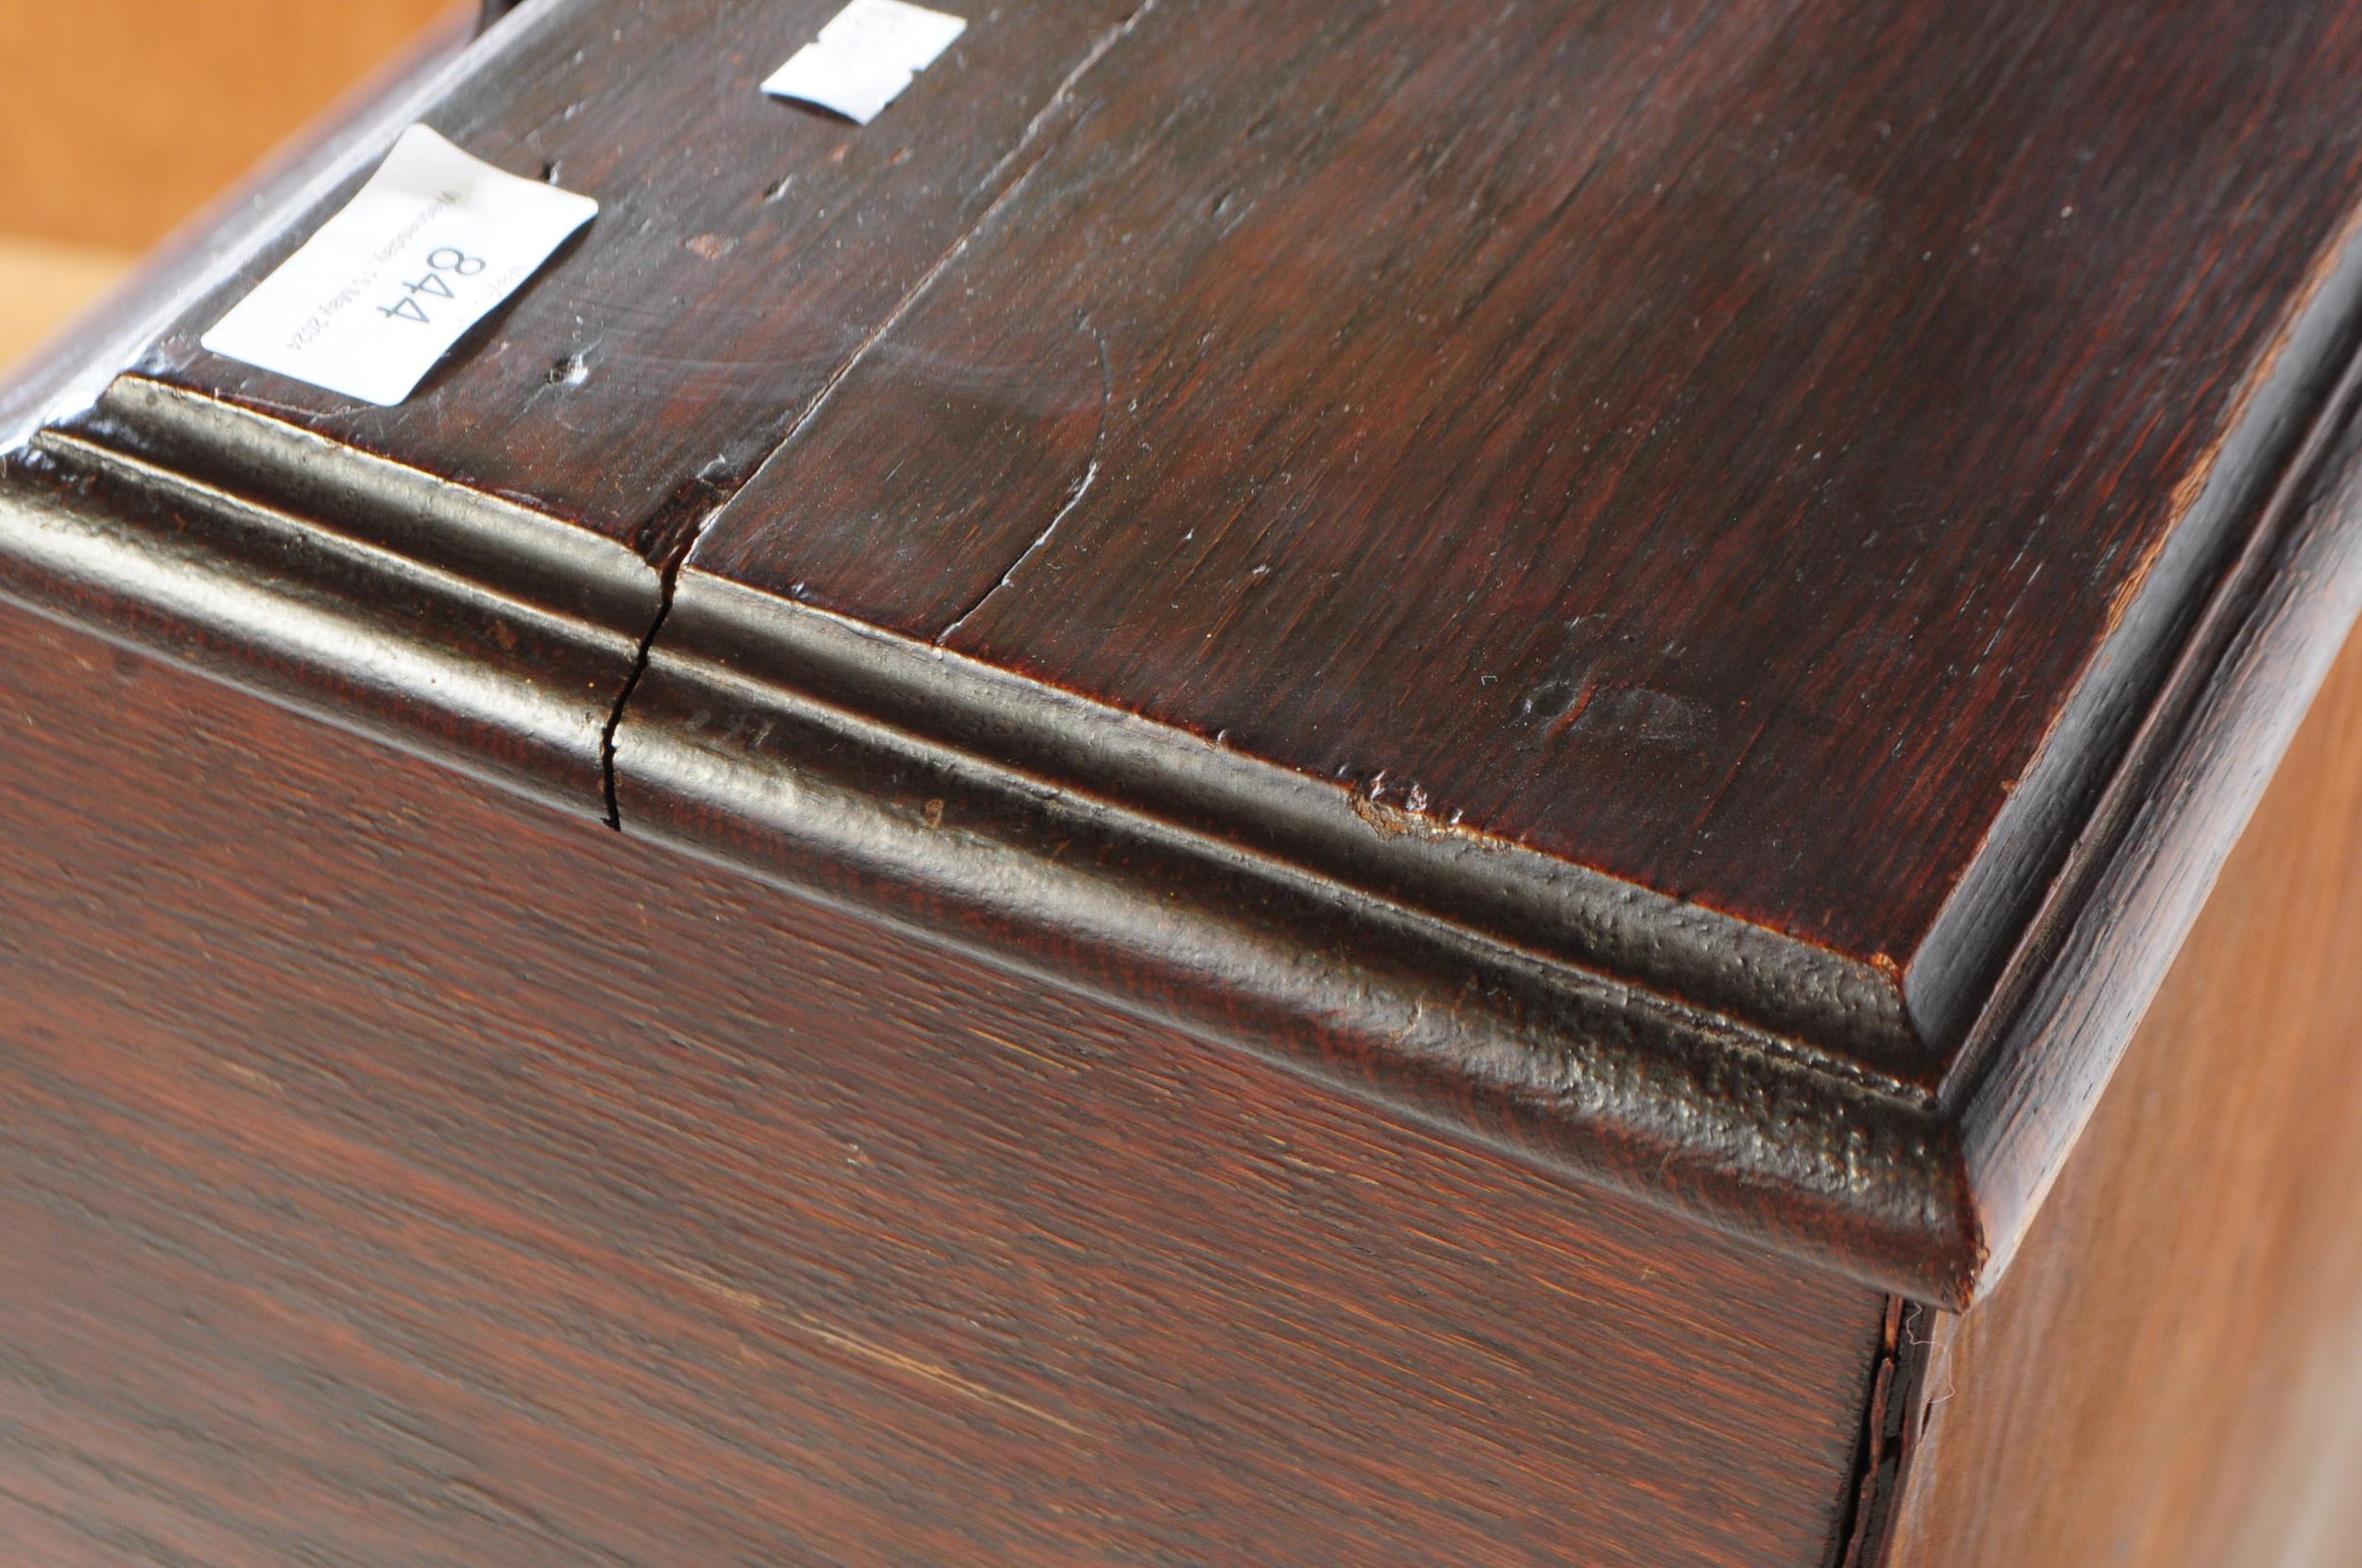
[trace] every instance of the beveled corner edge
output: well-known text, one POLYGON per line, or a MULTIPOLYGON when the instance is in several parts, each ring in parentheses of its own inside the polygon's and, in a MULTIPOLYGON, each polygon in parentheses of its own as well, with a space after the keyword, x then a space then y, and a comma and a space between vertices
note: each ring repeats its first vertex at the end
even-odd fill
POLYGON ((1982 1074, 2034 939, 2087 873, 2093 848, 2090 831, 2123 777, 2139 773, 2143 739, 2191 687, 2190 657, 2203 651, 2206 620, 2240 592, 2239 581, 2259 543, 2285 527, 2299 486, 2320 467, 2326 441, 2347 418, 2352 367, 2362 353, 2362 207, 2356 207, 2314 256, 2302 281, 2282 307, 2278 326, 2236 389, 2213 442, 2192 465, 2170 503, 2173 523, 2130 595, 2118 603, 2107 636, 1908 965, 1903 981, 1910 1016, 1943 1057, 1946 1090, 1982 1074))
POLYGON ((1986 1253, 1971 1289, 1987 1289, 2007 1268, 2168 971, 2309 707, 2362 614, 2362 354, 2353 355, 2252 533, 2200 613, 2097 805, 2083 823, 2041 911, 2027 929, 1986 1011, 1969 1071, 1946 1090, 1947 1116, 1956 1122, 1986 1253))

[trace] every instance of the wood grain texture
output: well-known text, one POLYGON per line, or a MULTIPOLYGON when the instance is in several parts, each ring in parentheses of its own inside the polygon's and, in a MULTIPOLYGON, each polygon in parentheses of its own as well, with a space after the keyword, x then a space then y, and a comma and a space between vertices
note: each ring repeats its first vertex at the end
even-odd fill
POLYGON ((2343 244, 2356 20, 2340 9, 1985 11, 1507 7, 1483 28, 1436 30, 1433 7, 1156 5, 988 18, 884 120, 860 133, 762 98, 751 83, 820 13, 702 0, 655 9, 575 0, 527 8, 396 94, 184 263, 121 332, 9 401, 0 428, 49 423, 9 463, 0 590, 407 747, 959 944, 977 957, 1293 1066, 1408 1116, 1920 1298, 1959 1305, 2006 1263, 2355 603, 2350 377, 2362 261, 2343 244), (505 163, 615 197, 606 216, 404 409, 357 412, 197 354, 192 332, 361 177, 394 127, 422 116, 505 163), (1185 712, 1208 693, 1328 744, 1441 745, 1526 826, 1468 817, 1423 774, 1372 775, 1185 712), (1622 619, 1648 632, 1609 661, 1570 655, 1564 712, 1504 721, 1500 690, 1550 687, 1527 654, 1622 619), (1714 839, 1659 832, 1723 741, 1714 839), (1662 852, 1663 877, 1547 839, 1584 823, 1662 852), (1696 404, 1678 438, 1587 423, 1661 394, 1696 404), (961 629, 830 591, 840 578, 955 607, 961 629), (1795 433, 1851 435, 1823 484, 1795 433), (1230 554, 1268 521, 1286 573, 1230 554), (1270 264, 1292 225, 1330 270, 1270 264), (1926 917, 1915 959, 1863 934, 1926 917), (975 641, 1005 613, 1045 655, 975 641), (1787 916, 1731 895, 1742 883, 1794 895, 1787 916), (1762 370, 1809 327, 1806 374, 1762 370), (594 318, 620 373, 578 352, 594 318), (1603 482, 1532 487, 1563 461, 1603 482), (1594 390, 1549 414, 1551 375, 1594 390))
POLYGON ((609 817, 605 741, 640 655, 636 624, 658 605, 657 575, 625 548, 322 442, 290 445, 286 429, 259 423, 245 462, 225 464, 216 451, 194 476, 52 431, 0 462, 9 549, 0 554, 0 592, 54 616, 113 626, 178 661, 580 813, 609 817), (320 512, 292 511, 255 497, 239 480, 253 469, 289 479, 282 494, 324 499, 320 512))
POLYGON ((43 1564, 985 1562, 1818 1564, 1838 1524, 1884 1304, 1859 1287, 1428 1137, 1271 1072, 494 792, 11 610, 0 615, 0 1542, 43 1564))
MULTIPOLYGON (((1096 104, 701 539, 691 566, 979 657, 1332 783, 1416 825, 1524 845, 1777 932, 1905 988, 1914 1033, 1867 1065, 1934 1082, 2180 628, 2337 367, 2336 344, 2291 329, 2342 248, 2362 162, 2362 18, 2346 7, 1533 4, 1493 9, 1178 0, 1156 7, 1076 90, 1096 104)), ((2351 315, 2350 276, 2327 314, 2351 315)))
POLYGON ((2214 885, 2216 876, 2362 609, 2362 360, 2350 366, 2326 416, 2183 643, 2159 699, 2145 718, 2033 923, 1973 1048, 1977 1072, 1955 1109, 1966 1181, 1982 1215, 1985 1277, 1998 1277, 2085 1122, 2214 885))
MULTIPOLYGON (((856 692, 887 683, 905 655, 877 638, 748 594, 731 598, 685 580, 615 735, 617 802, 623 829, 945 940, 981 960, 1256 1056, 1561 1176, 1595 1181, 1712 1227, 1818 1258, 1871 1285, 1954 1302, 1972 1285, 1980 1243, 1958 1174, 1958 1144, 1931 1108, 1702 1007, 1551 961, 1252 854, 1206 830, 1142 812, 1122 797, 1072 789, 941 738, 943 721, 1019 725, 1025 703, 949 667, 882 722, 816 674, 852 679, 856 692)), ((1087 712, 1063 737, 1070 750, 1121 758, 1141 738, 1087 712)))
POLYGON ((0 0, 0 59, 9 61, 0 103, 0 231, 101 248, 143 250, 198 210, 288 135, 416 43, 455 9, 455 0, 0 0))
POLYGON ((189 439, 190 413, 165 389, 115 372, 244 257, 268 243, 288 212, 309 210, 377 160, 385 140, 446 93, 476 18, 458 10, 286 154, 220 198, 213 222, 161 251, 0 393, 1 587, 21 602, 140 639, 154 650, 330 720, 590 815, 611 815, 604 741, 661 596, 656 573, 624 546, 255 415, 208 405, 203 438, 189 439), (88 438, 118 431, 130 414, 139 433, 100 447, 88 438))
MULTIPOLYGON (((1826 1258, 1868 1279, 1956 1306, 1999 1271, 2093 1102, 2356 608, 2358 592, 2353 378, 2311 401, 2287 452, 2179 618, 2169 657, 2125 716, 2138 721, 2086 786, 2083 816, 2032 923, 2018 935, 2008 983, 1977 1020, 1963 1071, 1928 1103, 1891 1093, 1881 1110, 1830 1083, 1804 1093, 1762 1065, 1785 1042, 1741 1032, 1717 1069, 1693 1073, 1681 1029, 1649 1020, 1646 1001, 1629 1000, 1624 1032, 1583 1014, 1580 980, 1566 980, 1559 1013, 1498 982, 1482 956, 1425 967, 1461 981, 1455 997, 1424 994, 1388 970, 1385 941, 1305 942, 1326 958, 1336 993, 1292 1002, 1340 1082, 1386 1078, 1399 1101, 1430 1105, 1544 1163, 1603 1175, 1655 1202, 1826 1258)), ((847 831, 766 777, 791 777, 834 806, 846 758, 869 742, 780 715, 813 698, 1121 803, 1216 840, 1241 841, 1428 912, 1460 915, 1435 857, 1404 874, 1338 855, 1296 798, 1252 777, 1225 802, 1218 793, 1253 769, 1232 747, 1165 748, 1162 781, 1145 778, 1145 739, 1062 714, 1047 686, 1020 693, 954 650, 853 630, 824 608, 783 597, 760 615, 693 555, 619 741, 642 825, 796 881, 892 880, 946 926, 970 921, 1023 878, 959 865, 957 852, 913 857, 868 829, 847 831)), ((1255 998, 1304 995, 1288 952, 1220 930, 1268 917, 1283 899, 1241 897, 1210 876, 1195 885, 1218 913, 1170 942, 1112 918, 1058 911, 1058 878, 1104 871, 1087 830, 1041 846, 1057 874, 1034 879, 1053 931, 1018 940, 1100 985, 1076 939, 1121 951, 1116 986, 1157 995, 1168 973, 1218 970, 1216 1009, 1254 1017, 1255 998)), ((885 817, 963 796, 945 772, 874 766, 868 791, 885 817)), ((1173 921, 1189 896, 1154 871, 1140 878, 1143 907, 1173 921)), ((961 840, 1009 842, 991 811, 955 809, 961 840)), ((1487 929, 1544 947, 1557 935, 1542 921, 1498 917, 1487 929)), ((2340 332, 2307 349, 2328 366, 2349 362, 2351 340, 2340 332)), ((1306 1031, 1233 1026, 1235 1039, 1292 1040, 1306 1031)), ((1417 839, 1398 810, 1367 840, 1417 839)), ((1719 1002, 1682 975, 1681 996, 1719 1002)))
POLYGON ((1921 1442, 1908 1463, 1889 1568, 2040 1563, 2060 1568, 2324 1568, 2352 1561, 2362 1525, 2353 1501, 2362 1453, 2362 1060, 2353 1048, 2362 997, 2362 643, 2353 645, 2332 676, 2007 1278, 1975 1309, 1934 1329, 1921 1442))
POLYGON ((343 189, 277 216, 257 253, 201 298, 141 361, 143 374, 296 419, 340 441, 559 516, 666 560, 718 498, 731 490, 1030 166, 1074 115, 1062 83, 1121 28, 1124 0, 1080 0, 1012 9, 972 30, 871 128, 761 94, 757 86, 841 7, 832 0, 700 0, 654 7, 577 3, 539 6, 502 21, 417 114, 478 158, 598 198, 601 215, 398 409, 376 409, 203 352, 201 332, 347 196, 375 160, 355 163, 343 189))
MULTIPOLYGON (((1584 956, 1620 972, 1652 946, 1737 993, 1785 965, 1823 1005, 1805 1032, 1874 1072, 1936 1086, 2185 626, 2336 373, 2358 283, 2337 268, 2362 156, 2362 25, 2337 6, 2045 7, 1516 4, 1470 27, 1443 6, 1077 3, 987 15, 888 117, 859 129, 763 99, 752 86, 828 9, 703 0, 659 9, 551 5, 503 24, 425 115, 476 153, 602 197, 600 222, 408 406, 368 411, 200 354, 195 333, 314 221, 312 206, 159 343, 141 368, 587 526, 664 562, 720 504, 692 568, 966 653, 1275 765, 1395 831, 1532 853, 1543 868, 1683 905, 1689 926, 1584 956)), ((1785 1030, 1793 997, 1754 1010, 1785 1030)))

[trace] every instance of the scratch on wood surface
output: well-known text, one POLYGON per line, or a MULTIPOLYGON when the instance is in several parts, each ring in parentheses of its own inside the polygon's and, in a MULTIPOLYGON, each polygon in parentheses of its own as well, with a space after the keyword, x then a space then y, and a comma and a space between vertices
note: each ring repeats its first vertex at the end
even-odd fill
POLYGON ((1008 152, 992 166, 979 187, 989 187, 1004 170, 1035 139, 1053 115, 1070 100, 1077 84, 1118 44, 1132 34, 1155 8, 1159 0, 1145 0, 1124 19, 1103 33, 1061 82, 1029 122, 1008 152))
POLYGON ((1065 1074, 1078 1074, 1085 1070, 1081 1065, 1032 1048, 1005 1036, 970 1024, 968 1031, 971 1035, 1008 1051, 1030 1058, 1065 1074))
POLYGON ((705 1293, 780 1327, 806 1336, 841 1352, 921 1380, 980 1403, 1013 1410, 1083 1439, 1090 1436, 1084 1428, 1033 1404, 973 1380, 944 1367, 873 1342, 831 1325, 809 1313, 786 1310, 763 1297, 693 1266, 659 1259, 660 1269, 705 1293))
POLYGON ((1085 499, 1099 475, 1112 401, 1112 366, 1105 335, 1085 318, 1081 324, 1095 339, 1101 373, 1102 386, 1098 425, 1089 457, 1081 475, 1062 505, 993 584, 965 610, 951 620, 932 640, 941 647, 997 593, 1010 585, 1025 564, 1046 547, 1055 533, 1085 499))
MULTIPOLYGON (((933 288, 1004 210, 1025 190, 1057 139, 1053 136, 1029 164, 995 193, 981 213, 967 226, 834 369, 791 421, 778 440, 728 486, 726 498, 698 520, 683 556, 694 550, 695 543, 727 509, 728 499, 762 476, 814 420, 850 376, 933 288)), ((1070 99, 1078 83, 1151 13, 1158 0, 1145 0, 1135 11, 1101 36, 1038 110, 1005 155, 995 163, 978 188, 989 188, 1014 161, 1035 146, 1055 113, 1070 99)))
POLYGON ((1038 1406, 969 1380, 950 1370, 872 1343, 825 1324, 806 1314, 790 1321, 816 1338, 834 1347, 881 1365, 915 1375, 978 1401, 1014 1409, 1079 1437, 1088 1436, 1084 1429, 1038 1406))
POLYGON ((1737 781, 1751 756, 1770 727, 1769 718, 1756 724, 1734 757, 1720 782, 1709 794, 1695 817, 1691 829, 1693 833, 1703 832, 1737 781))
POLYGON ((283 1092, 282 1084, 270 1075, 253 1067, 224 1058, 215 1058, 215 1065, 222 1072, 256 1087, 264 1089, 275 1094, 283 1092))

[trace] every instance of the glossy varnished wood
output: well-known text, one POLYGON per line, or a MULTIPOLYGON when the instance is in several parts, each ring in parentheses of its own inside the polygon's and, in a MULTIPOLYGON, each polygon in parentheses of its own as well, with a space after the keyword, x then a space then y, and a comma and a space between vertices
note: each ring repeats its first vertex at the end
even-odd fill
POLYGON ((893 115, 860 130, 762 100, 751 84, 825 9, 705 5, 542 8, 505 23, 426 116, 485 157, 600 195, 610 209, 579 246, 409 406, 366 411, 197 354, 194 333, 309 223, 300 217, 160 344, 143 368, 585 524, 662 560, 760 465, 768 472, 712 526, 692 565, 1070 688, 1310 777, 1412 825, 1542 852, 1768 931, 1896 997, 1877 1040, 1838 1043, 1881 1071, 1936 1083, 2171 647, 2327 385, 2353 288, 2332 279, 2362 152, 2348 135, 2362 35, 2336 8, 2046 9, 1515 6, 1468 28, 1436 7, 1074 6, 989 15, 893 115))
POLYGON ((1278 1075, 512 798, 13 610, 0 617, 0 789, 10 802, 0 871, 0 1541, 42 1564, 827 1561, 874 1563, 1597 1563, 1820 1566, 1839 1527, 1884 1304, 1860 1287, 1409 1130, 1278 1075))
POLYGON ((1441 7, 1158 4, 991 13, 879 124, 857 131, 753 91, 826 8, 548 0, 391 94, 0 414, 0 590, 408 748, 961 946, 978 959, 1283 1064, 1407 1116, 1921 1298, 1960 1305, 2005 1264, 2354 604, 2351 271, 2344 259, 2356 22, 2343 8, 1803 9, 1511 6, 1468 27, 1441 7), (359 410, 199 353, 195 332, 360 178, 394 128, 420 116, 497 162, 599 195, 604 215, 400 410, 359 410))
POLYGON ((875 622, 1156 718, 1441 826, 1516 842, 1766 927, 1907 982, 1926 1049, 1874 1065, 1935 1080, 2070 821, 2150 689, 2153 659, 2260 496, 2323 376, 2322 342, 2285 336, 2342 246, 2362 151, 2352 135, 2362 26, 2336 7, 1516 6, 1457 24, 1444 8, 1192 3, 1159 6, 1077 89, 1096 104, 703 539, 691 566, 875 622))
POLYGON ((2351 1562, 2359 1529, 2352 1485, 2362 1457, 2362 1331, 2353 1305, 2362 1283, 2362 1061, 2354 1047, 2362 993, 2362 642, 2333 675, 2007 1278, 1966 1317, 1929 1315, 1915 1330, 1932 1341, 1889 1568, 2039 1563, 2059 1568, 2321 1568, 2351 1562))

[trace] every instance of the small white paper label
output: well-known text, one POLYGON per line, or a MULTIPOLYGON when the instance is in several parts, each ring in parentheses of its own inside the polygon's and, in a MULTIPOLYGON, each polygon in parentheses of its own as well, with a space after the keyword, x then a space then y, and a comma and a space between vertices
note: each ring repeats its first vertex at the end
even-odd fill
POLYGON ((459 337, 531 276, 565 240, 598 212, 596 200, 503 172, 469 155, 423 125, 404 130, 375 173, 345 206, 213 327, 200 340, 205 349, 383 407, 401 402, 459 337))
POLYGON ((865 126, 953 43, 967 27, 966 20, 898 0, 853 0, 821 29, 818 39, 801 49, 762 84, 763 93, 818 105, 865 126))

